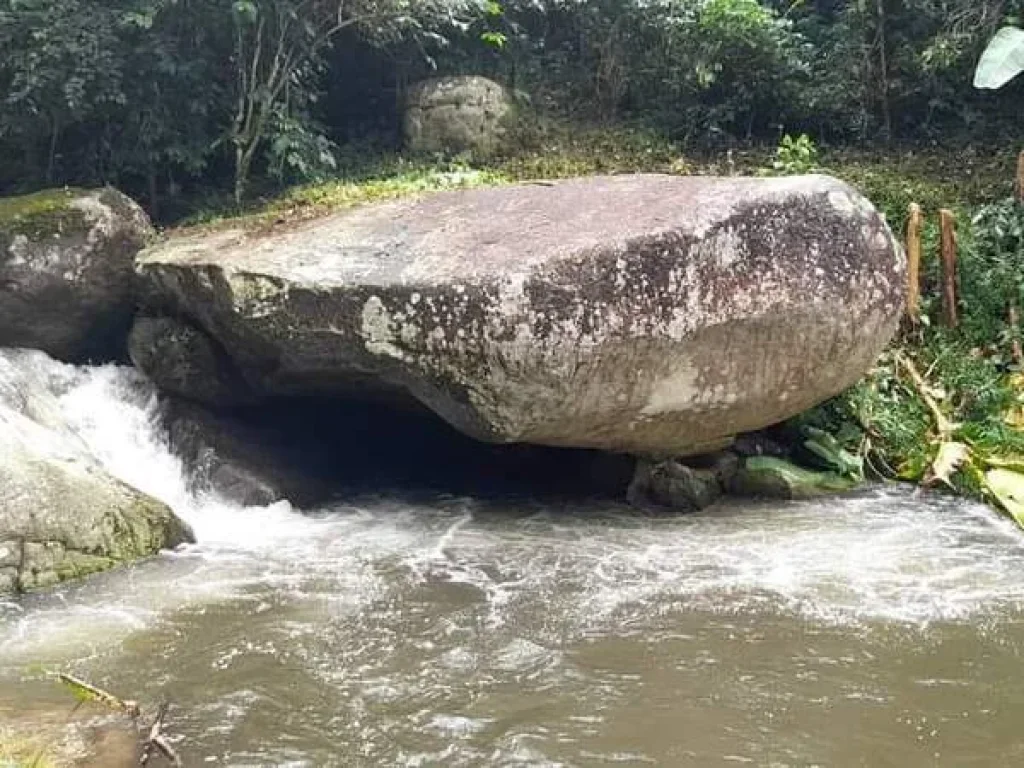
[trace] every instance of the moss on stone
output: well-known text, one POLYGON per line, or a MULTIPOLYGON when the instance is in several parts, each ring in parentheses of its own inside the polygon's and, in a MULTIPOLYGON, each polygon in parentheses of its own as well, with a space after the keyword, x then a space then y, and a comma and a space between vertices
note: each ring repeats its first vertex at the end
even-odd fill
POLYGON ((71 201, 82 194, 81 190, 70 188, 64 188, 57 190, 49 190, 18 197, 0 198, 0 247, 6 247, 18 234, 36 240, 64 232, 71 227, 80 227, 84 225, 85 219, 83 212, 68 205, 71 201))

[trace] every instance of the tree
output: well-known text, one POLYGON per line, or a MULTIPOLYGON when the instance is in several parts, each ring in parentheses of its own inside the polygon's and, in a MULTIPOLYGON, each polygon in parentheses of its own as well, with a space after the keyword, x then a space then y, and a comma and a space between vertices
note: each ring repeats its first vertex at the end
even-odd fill
POLYGON ((425 35, 440 39, 444 30, 467 28, 470 16, 488 11, 493 4, 483 0, 234 0, 231 9, 235 35, 232 63, 235 74, 235 107, 229 134, 234 150, 234 195, 237 204, 244 199, 253 163, 274 124, 288 124, 308 103, 321 67, 323 52, 343 29, 355 28, 374 40, 387 40, 406 35, 425 35))

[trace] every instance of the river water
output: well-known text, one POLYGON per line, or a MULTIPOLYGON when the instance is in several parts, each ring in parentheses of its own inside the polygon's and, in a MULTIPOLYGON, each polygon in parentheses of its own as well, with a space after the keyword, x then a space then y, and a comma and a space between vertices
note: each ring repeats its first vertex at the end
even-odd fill
POLYGON ((188 493, 182 468, 165 445, 156 396, 132 371, 113 367, 78 369, 37 360, 69 426, 113 473, 171 504, 196 530, 199 544, 78 585, 0 605, 0 709, 62 702, 46 674, 60 668, 145 702, 172 701, 171 724, 186 766, 1007 766, 1024 764, 1024 537, 984 507, 878 487, 848 498, 810 503, 730 503, 695 517, 646 517, 621 506, 453 497, 411 498, 389 491, 304 513, 287 505, 243 509, 188 493))

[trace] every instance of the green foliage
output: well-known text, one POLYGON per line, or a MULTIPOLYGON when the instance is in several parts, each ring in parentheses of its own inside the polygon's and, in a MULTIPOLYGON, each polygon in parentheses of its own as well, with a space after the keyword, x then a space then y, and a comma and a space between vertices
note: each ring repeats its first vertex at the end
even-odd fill
MULTIPOLYGON (((433 72, 487 74, 508 84, 536 113, 645 126, 669 136, 689 153, 756 140, 774 147, 781 136, 813 136, 822 143, 907 136, 919 145, 938 137, 988 138, 1018 130, 1015 104, 1024 84, 1011 83, 1009 98, 991 98, 970 88, 973 66, 995 30, 1024 11, 1024 0, 979 0, 795 3, 767 0, 322 0, 0 0, 0 195, 54 186, 111 183, 140 198, 161 218, 175 218, 206 196, 263 194, 287 184, 331 178, 339 146, 371 133, 375 143, 393 149, 398 139, 402 98, 406 85, 433 72)), ((560 175, 579 168, 616 168, 618 162, 580 156, 573 147, 560 175)), ((794 172, 815 164, 792 146, 776 172, 794 172)), ((530 161, 539 171, 552 170, 538 151, 530 161)))
POLYGON ((974 84, 976 88, 987 89, 1000 89, 1024 71, 1024 30, 1013 27, 1004 27, 995 36, 984 51, 976 70, 974 84))
POLYGON ((1014 199, 1007 200, 986 205, 977 210, 970 224, 968 236, 962 238, 961 275, 960 285, 962 302, 965 310, 964 332, 972 343, 978 345, 994 344, 1006 350, 1013 337, 1019 337, 1019 329, 1010 329, 1006 324, 1008 307, 1012 304, 1018 307, 1024 306, 1024 206, 1014 199))
POLYGON ((846 449, 841 440, 843 433, 842 428, 837 436, 817 428, 806 426, 805 433, 807 438, 803 445, 809 451, 826 467, 842 477, 857 481, 864 480, 864 464, 863 457, 846 449))
POLYGON ((805 133, 795 138, 787 133, 780 141, 773 164, 773 170, 784 175, 805 174, 819 168, 819 154, 816 144, 805 133))

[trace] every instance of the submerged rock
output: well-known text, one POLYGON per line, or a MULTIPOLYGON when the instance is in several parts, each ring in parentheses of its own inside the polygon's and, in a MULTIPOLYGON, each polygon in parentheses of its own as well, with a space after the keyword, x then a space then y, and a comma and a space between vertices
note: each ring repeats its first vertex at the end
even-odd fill
MULTIPOLYGON (((350 210, 269 235, 233 230, 174 237, 142 253, 137 265, 150 311, 187 319, 223 351, 209 391, 234 377, 245 383, 232 393, 242 402, 255 395, 335 395, 356 390, 407 393, 474 438, 682 457, 718 449, 733 436, 785 420, 842 391, 857 380, 889 341, 898 324, 904 296, 905 258, 879 213, 851 187, 825 176, 764 179, 624 176, 447 193, 350 210)), ((194 357, 194 344, 178 344, 166 333, 159 354, 137 354, 142 369, 164 388, 181 391, 172 373, 157 362, 162 356, 194 357)), ((206 401, 204 383, 193 382, 188 395, 206 401)))
POLYGON ((316 452, 316 441, 310 438, 300 444, 294 437, 254 419, 221 413, 181 400, 174 400, 167 405, 166 421, 172 450, 185 462, 194 492, 213 492, 225 499, 246 506, 266 506, 285 499, 298 507, 310 507, 328 500, 337 491, 337 483, 330 482, 337 469, 328 462, 324 451, 316 452))
POLYGON ((11 359, 42 353, 7 352, 0 360, 0 594, 36 589, 108 569, 193 539, 190 530, 169 508, 109 475, 86 451, 74 434, 61 428, 58 407, 41 382, 18 376, 11 359))
POLYGON ((68 362, 101 361, 124 358, 126 337, 134 309, 133 260, 153 232, 144 211, 128 198, 113 189, 92 190, 53 190, 23 197, 0 199, 0 347, 23 347, 39 349, 68 362))
POLYGON ((857 480, 844 477, 832 472, 815 471, 800 467, 782 458, 765 456, 747 458, 729 484, 728 490, 734 495, 750 497, 775 498, 790 500, 812 498, 851 490, 859 484, 857 480))
POLYGON ((48 680, 44 684, 48 689, 41 692, 39 682, 17 684, 15 691, 27 695, 21 699, 0 699, 0 765, 9 768, 133 768, 139 765, 139 732, 128 716, 112 717, 110 708, 98 703, 78 701, 69 693, 59 696, 52 681, 48 680))

